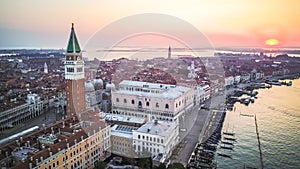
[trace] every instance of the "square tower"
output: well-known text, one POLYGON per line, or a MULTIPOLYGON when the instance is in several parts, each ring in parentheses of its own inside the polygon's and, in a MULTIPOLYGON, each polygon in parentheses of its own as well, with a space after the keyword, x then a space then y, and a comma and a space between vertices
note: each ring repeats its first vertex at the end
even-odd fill
POLYGON ((74 113, 79 113, 85 111, 86 107, 85 94, 85 89, 84 66, 84 62, 82 57, 82 53, 74 30, 74 25, 72 22, 72 25, 71 32, 66 51, 65 66, 66 91, 66 97, 67 101, 66 108, 66 112, 68 116, 72 115, 74 113))

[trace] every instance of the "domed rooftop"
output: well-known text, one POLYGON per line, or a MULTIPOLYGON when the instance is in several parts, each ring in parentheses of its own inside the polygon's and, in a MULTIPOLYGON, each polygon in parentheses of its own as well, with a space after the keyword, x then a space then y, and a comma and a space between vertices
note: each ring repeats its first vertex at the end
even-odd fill
POLYGON ((93 83, 90 81, 86 81, 85 84, 85 91, 87 92, 91 92, 95 91, 95 89, 93 83))
POLYGON ((94 79, 93 82, 95 90, 99 90, 99 89, 103 88, 103 80, 101 79, 94 79))
POLYGON ((106 84, 106 91, 115 91, 115 85, 113 83, 110 83, 106 84))
POLYGON ((113 83, 111 83, 111 90, 113 91, 117 90, 115 88, 115 84, 113 83))

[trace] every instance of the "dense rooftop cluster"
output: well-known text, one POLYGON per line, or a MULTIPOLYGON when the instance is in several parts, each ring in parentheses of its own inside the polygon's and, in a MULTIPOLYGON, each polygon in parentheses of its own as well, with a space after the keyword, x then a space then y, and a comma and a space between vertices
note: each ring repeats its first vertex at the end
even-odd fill
POLYGON ((64 80, 64 72, 62 59, 57 57, 52 57, 48 56, 47 58, 40 58, 42 57, 34 58, 30 57, 25 59, 5 59, 1 58, 0 63, 0 112, 11 108, 24 103, 26 98, 26 95, 30 92, 35 93, 43 97, 49 97, 56 96, 58 92, 63 92, 65 87, 64 80), (47 64, 49 69, 47 74, 44 73, 44 67, 45 63, 47 64))
POLYGON ((221 57, 222 64, 224 65, 225 77, 231 76, 240 75, 249 73, 255 69, 257 72, 261 72, 264 73, 264 76, 270 76, 278 74, 279 76, 284 70, 288 70, 290 74, 294 74, 299 73, 300 69, 299 67, 300 59, 300 58, 294 57, 289 57, 286 55, 280 55, 276 57, 257 56, 247 57, 239 56, 241 57, 221 57))
MULTIPOLYGON (((9 142, 6 144, 1 145, 1 150, 8 153, 7 156, 8 156, 13 152, 20 149, 21 147, 34 149, 37 151, 31 151, 27 153, 27 156, 32 156, 34 160, 42 157, 45 159, 50 156, 50 151, 54 154, 58 151, 59 147, 62 150, 67 147, 67 142, 70 143, 69 147, 73 145, 75 139, 80 140, 82 136, 86 139, 87 135, 83 130, 79 130, 75 133, 73 127, 72 129, 72 124, 78 123, 78 119, 74 116, 75 117, 70 117, 57 123, 45 128, 36 131, 31 134, 22 137, 18 140, 14 142, 9 142), (54 144, 50 144, 42 146, 42 144, 38 141, 38 137, 50 135, 54 135, 55 133, 57 140, 54 144)), ((11 166, 13 166, 13 160, 15 163, 19 163, 19 165, 15 165, 14 168, 22 168, 22 167, 26 168, 29 166, 30 158, 21 163, 22 159, 11 159, 11 161, 6 161, 7 164, 11 162, 11 166)), ((0 154, 0 159, 4 159, 6 155, 5 156, 5 152, 0 154)))
POLYGON ((145 69, 137 73, 132 79, 132 80, 137 81, 148 82, 152 83, 156 83, 171 84, 176 85, 176 80, 168 73, 161 70, 162 69, 148 68, 150 69, 145 69))

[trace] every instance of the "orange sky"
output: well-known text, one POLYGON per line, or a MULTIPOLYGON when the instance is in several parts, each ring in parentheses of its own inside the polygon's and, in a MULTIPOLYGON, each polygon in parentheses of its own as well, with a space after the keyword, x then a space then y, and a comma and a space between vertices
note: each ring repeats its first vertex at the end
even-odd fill
POLYGON ((211 40, 214 46, 264 46, 265 40, 273 38, 279 40, 278 46, 300 46, 300 13, 299 11, 300 1, 296 0, 193 0, 186 1, 166 0, 165 1, 157 0, 146 1, 136 0, 127 1, 121 0, 118 1, 114 0, 107 1, 95 0, 79 0, 75 1, 69 0, 49 0, 45 1, 31 0, 1 0, 0 5, 0 47, 22 47, 65 48, 70 29, 70 23, 74 22, 76 27, 76 31, 82 47, 93 34, 105 26, 119 19, 130 15, 144 13, 159 13, 171 15, 187 21, 197 28, 211 40))

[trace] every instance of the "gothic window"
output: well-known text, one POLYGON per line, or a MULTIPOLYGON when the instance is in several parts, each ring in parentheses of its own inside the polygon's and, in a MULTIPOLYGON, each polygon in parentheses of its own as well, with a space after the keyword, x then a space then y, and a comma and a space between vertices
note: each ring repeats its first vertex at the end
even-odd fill
POLYGON ((159 106, 159 104, 157 102, 156 105, 157 109, 159 106))
POLYGON ((147 106, 149 106, 149 102, 147 100, 146 105, 147 106))
POLYGON ((74 68, 67 68, 67 72, 74 72, 74 68))
POLYGON ((167 103, 165 106, 165 109, 169 109, 169 105, 167 103))
POLYGON ((131 103, 134 104, 135 104, 135 101, 132 99, 131 103))

